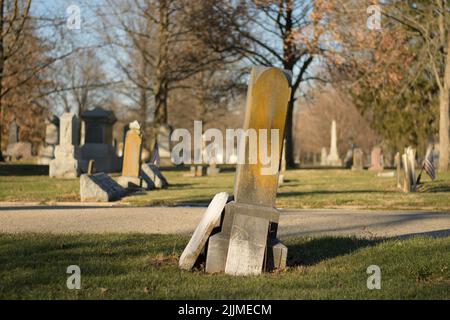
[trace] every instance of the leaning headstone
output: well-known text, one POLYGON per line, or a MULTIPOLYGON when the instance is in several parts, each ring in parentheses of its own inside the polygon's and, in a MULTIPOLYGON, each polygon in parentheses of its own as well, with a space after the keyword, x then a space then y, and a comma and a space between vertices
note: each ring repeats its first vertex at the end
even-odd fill
POLYGON ((158 189, 167 188, 169 185, 166 179, 161 172, 158 166, 150 163, 146 163, 141 166, 140 176, 142 180, 142 187, 149 190, 156 188, 158 189))
POLYGON ((80 197, 82 202, 108 202, 120 199, 125 195, 125 190, 115 181, 105 173, 98 173, 93 175, 85 174, 81 175, 80 180, 80 197))
POLYGON ((353 159, 352 170, 355 171, 359 171, 363 170, 363 151, 359 148, 355 148, 353 151, 353 159))
POLYGON ((332 121, 331 132, 331 133, 330 153, 327 157, 327 165, 329 166, 333 166, 338 167, 342 166, 342 162, 339 156, 337 149, 337 138, 336 125, 336 121, 334 120, 332 121))
POLYGON ((223 193, 216 194, 209 205, 192 236, 189 242, 185 248, 179 260, 180 269, 191 270, 194 266, 209 237, 215 226, 219 224, 222 213, 227 202, 228 196, 227 192, 221 192, 223 193))
POLYGON ((126 134, 125 143, 124 154, 122 168, 122 174, 118 181, 121 186, 125 188, 137 188, 141 187, 140 170, 141 159, 142 141, 142 137, 139 123, 136 120, 129 125, 129 129, 126 134))
POLYGON ((382 160, 381 152, 381 148, 377 146, 372 149, 371 156, 371 165, 369 169, 369 171, 383 171, 382 160))
POLYGON ((85 164, 80 161, 80 153, 78 145, 79 141, 78 137, 79 133, 79 125, 77 115, 70 113, 64 113, 60 118, 60 125, 59 144, 55 148, 55 158, 50 161, 49 172, 50 177, 63 178, 76 178, 81 172, 81 166, 85 164))
MULTIPOLYGON (((224 272, 233 275, 249 275, 260 274, 264 268, 264 264, 273 268, 284 268, 286 264, 287 248, 276 239, 277 228, 279 219, 279 213, 275 206, 275 202, 278 183, 278 170, 262 173, 264 166, 259 156, 256 163, 249 162, 249 152, 245 152, 245 161, 239 161, 236 171, 234 193, 234 200, 226 205, 221 232, 209 238, 206 266, 207 273, 224 272)), ((288 101, 290 96, 289 76, 282 70, 275 68, 255 67, 252 71, 248 89, 244 129, 267 130, 267 143, 270 149, 277 147, 271 144, 271 129, 279 130, 278 146, 274 153, 278 158, 271 161, 277 161, 275 169, 279 167, 288 101)), ((244 150, 249 150, 249 139, 243 139, 244 150)))

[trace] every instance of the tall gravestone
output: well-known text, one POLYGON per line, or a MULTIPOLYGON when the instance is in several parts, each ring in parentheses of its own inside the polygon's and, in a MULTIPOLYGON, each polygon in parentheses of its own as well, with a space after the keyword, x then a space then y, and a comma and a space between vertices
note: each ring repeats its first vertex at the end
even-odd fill
POLYGON ((100 172, 115 172, 120 170, 120 162, 113 145, 113 125, 117 120, 113 112, 98 107, 91 110, 86 111, 81 114, 81 117, 83 121, 82 126, 81 156, 85 161, 94 160, 95 164, 96 170, 100 172))
MULTIPOLYGON (((249 161, 249 139, 242 139, 245 151, 245 161, 239 161, 236 171, 234 190, 234 200, 226 205, 221 232, 210 237, 209 241, 206 264, 206 271, 210 273, 223 272, 233 275, 247 275, 260 274, 264 268, 285 268, 287 253, 287 248, 276 239, 279 216, 279 212, 275 207, 275 202, 278 183, 278 174, 277 170, 272 174, 262 174, 264 166, 259 156, 255 164, 249 161)), ((243 129, 267 130, 268 145, 274 148, 271 144, 271 129, 277 129, 279 133, 278 149, 274 151, 280 160, 288 101, 290 96, 290 76, 282 70, 275 68, 255 67, 252 71, 247 94, 246 110, 243 129)), ((276 168, 280 165, 278 161, 276 168)))
POLYGON ((395 160, 396 172, 397 184, 397 188, 402 188, 401 179, 401 157, 399 152, 397 152, 395 156, 395 160))
POLYGON ((336 121, 334 120, 332 121, 331 130, 331 135, 330 152, 327 157, 327 165, 330 166, 338 166, 336 167, 342 166, 342 162, 339 156, 337 148, 337 136, 336 121))
POLYGON ((139 123, 135 121, 129 125, 129 129, 126 134, 125 139, 125 143, 123 160, 122 169, 122 175, 118 180, 120 185, 127 188, 134 187, 141 187, 140 171, 141 163, 142 136, 139 123))
POLYGON ((80 151, 78 146, 79 142, 79 124, 77 116, 71 113, 64 113, 60 118, 60 126, 59 143, 55 148, 55 158, 50 161, 49 172, 50 177, 65 178, 75 178, 80 175, 82 164, 80 160, 80 151))
POLYGON ((383 171, 382 158, 381 147, 377 146, 372 149, 371 156, 371 165, 369 169, 371 171, 383 171))

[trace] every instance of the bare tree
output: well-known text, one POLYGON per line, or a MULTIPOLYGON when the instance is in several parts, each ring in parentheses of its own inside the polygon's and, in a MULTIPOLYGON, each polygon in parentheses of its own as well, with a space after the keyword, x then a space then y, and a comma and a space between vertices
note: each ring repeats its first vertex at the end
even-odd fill
POLYGON ((206 34, 204 38, 209 39, 209 43, 218 50, 236 51, 254 65, 276 66, 292 72, 292 90, 288 108, 285 131, 286 137, 286 159, 288 167, 294 166, 293 139, 293 115, 296 98, 301 83, 312 79, 308 72, 316 54, 320 52, 318 48, 318 33, 314 30, 315 22, 311 17, 314 8, 312 1, 302 0, 284 0, 276 1, 254 0, 234 2, 218 0, 209 0, 202 4, 207 9, 201 19, 215 19, 221 21, 217 24, 216 31, 204 30, 206 34), (230 28, 233 38, 222 40, 220 30, 230 28))
POLYGON ((8 77, 12 76, 5 68, 7 61, 14 58, 20 51, 23 44, 23 36, 31 5, 31 0, 28 0, 24 3, 18 0, 14 0, 14 2, 0 0, 0 161, 3 160, 2 153, 2 134, 3 112, 3 98, 11 89, 11 87, 6 87, 5 82, 8 77))
MULTIPOLYGON (((112 12, 99 12, 99 16, 103 17, 104 27, 102 33, 107 42, 115 50, 116 60, 120 70, 125 77, 124 82, 131 93, 130 97, 141 111, 141 119, 144 126, 148 118, 152 119, 152 126, 156 131, 161 126, 167 125, 169 121, 169 111, 168 104, 170 91, 186 88, 186 81, 200 72, 207 71, 213 64, 224 60, 224 55, 209 50, 202 42, 198 40, 188 21, 188 12, 184 0, 107 0, 112 12), (149 109, 153 109, 153 115, 148 115, 149 109)), ((151 130, 150 135, 154 135, 155 130, 151 130)))

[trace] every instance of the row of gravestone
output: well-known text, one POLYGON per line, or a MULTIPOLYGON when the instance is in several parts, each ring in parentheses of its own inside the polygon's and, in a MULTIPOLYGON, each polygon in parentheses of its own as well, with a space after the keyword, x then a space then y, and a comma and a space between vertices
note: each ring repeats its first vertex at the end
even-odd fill
MULTIPOLYGON (((118 172, 121 168, 121 161, 119 155, 124 150, 116 150, 118 146, 113 139, 113 125, 117 121, 113 112, 99 108, 86 111, 81 114, 81 124, 75 115, 71 114, 65 114, 61 116, 62 124, 59 118, 54 116, 46 120, 44 144, 39 147, 37 154, 38 156, 37 160, 38 164, 47 165, 56 157, 56 151, 58 144, 62 145, 59 149, 59 156, 62 156, 59 162, 63 162, 69 155, 72 148, 64 148, 64 146, 73 145, 78 147, 75 152, 80 163, 79 167, 82 171, 86 171, 87 160, 94 159, 98 170, 106 172, 118 172), (60 139, 63 135, 64 137, 60 144, 60 139), (70 137, 67 136, 70 131, 70 137)), ((20 128, 17 123, 15 113, 9 125, 9 137, 7 149, 4 154, 8 160, 28 159, 32 158, 32 147, 31 143, 23 141, 19 141, 20 132, 20 128)), ((169 144, 170 128, 161 127, 157 135, 159 151, 161 158, 170 157, 170 146, 169 144)), ((53 165, 52 176, 58 177, 73 176, 73 172, 66 173, 65 166, 53 165)))
POLYGON ((125 141, 123 158, 122 173, 117 182, 110 177, 105 173, 92 174, 91 172, 81 175, 80 182, 80 197, 82 202, 104 202, 117 200, 127 194, 127 191, 131 191, 137 189, 144 189, 148 190, 164 188, 168 187, 168 183, 164 176, 156 165, 148 163, 141 164, 142 142, 142 134, 139 124, 136 120, 128 126, 128 130, 125 135, 125 141))
MULTIPOLYGON (((350 168, 354 171, 359 171, 364 169, 364 154, 361 148, 353 148, 348 151, 343 163, 336 151, 331 150, 330 154, 327 154, 326 148, 322 148, 320 165, 328 167, 342 167, 344 162, 345 167, 350 168)), ((381 147, 377 146, 372 149, 370 157, 370 162, 369 171, 383 171, 384 167, 383 162, 383 157, 381 147)))

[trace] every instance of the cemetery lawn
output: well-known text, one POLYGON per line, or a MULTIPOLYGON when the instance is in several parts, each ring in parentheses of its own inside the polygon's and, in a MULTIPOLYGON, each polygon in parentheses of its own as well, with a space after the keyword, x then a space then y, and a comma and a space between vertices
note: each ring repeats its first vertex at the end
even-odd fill
MULTIPOLYGON (((396 177, 377 177, 376 173, 367 171, 357 172, 349 170, 322 170, 305 169, 287 171, 284 184, 280 187, 277 197, 277 207, 284 208, 312 209, 329 208, 395 210, 415 210, 446 211, 450 210, 450 173, 438 173, 435 181, 431 182, 427 175, 422 176, 423 184, 419 186, 419 192, 406 194, 396 188, 396 177)), ((79 179, 52 179, 48 177, 48 166, 43 166, 0 164, 0 201, 17 202, 35 202, 43 204, 50 204, 56 202, 79 202, 79 179)), ((187 177, 183 176, 189 171, 173 168, 163 169, 163 173, 171 185, 168 189, 140 192, 124 198, 116 204, 127 206, 188 206, 192 205, 206 206, 215 194, 222 191, 233 192, 234 171, 230 169, 222 171, 217 177, 187 177)))
POLYGON ((177 268, 178 258, 187 242, 187 237, 172 235, 109 234, 99 235, 1 234, 0 239, 0 299, 450 299, 450 238, 414 238, 405 240, 394 240, 343 238, 299 238, 284 241, 289 248, 288 260, 289 268, 282 272, 269 273, 254 277, 233 277, 222 274, 209 276, 200 270, 193 272, 182 271, 177 268), (66 270, 69 265, 78 265, 81 269, 81 290, 69 290, 66 286, 67 276, 66 270), (371 265, 378 265, 381 269, 381 290, 368 290, 366 269, 371 265))

